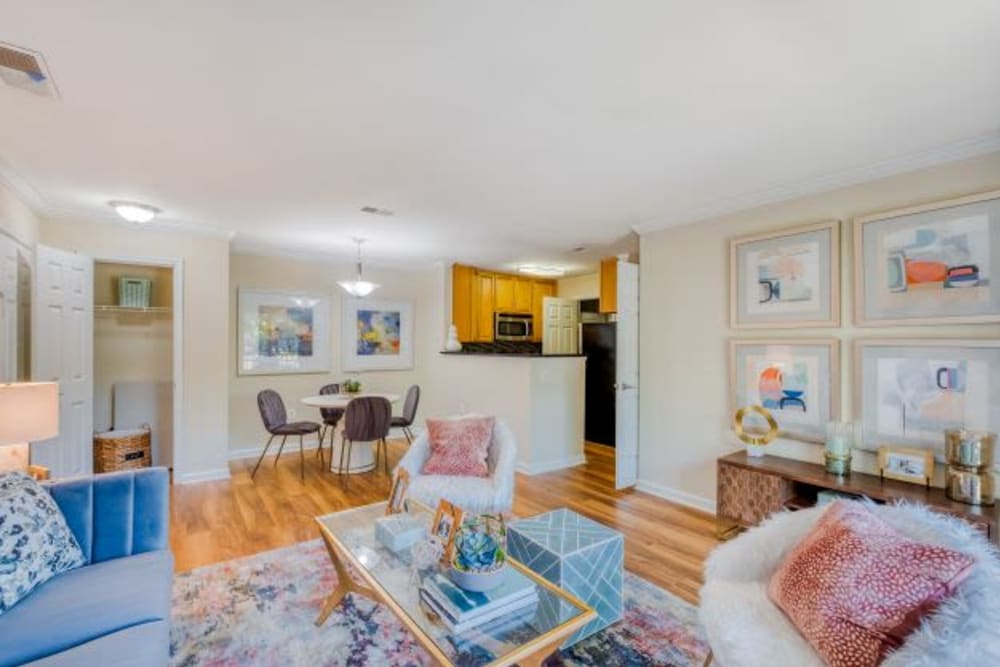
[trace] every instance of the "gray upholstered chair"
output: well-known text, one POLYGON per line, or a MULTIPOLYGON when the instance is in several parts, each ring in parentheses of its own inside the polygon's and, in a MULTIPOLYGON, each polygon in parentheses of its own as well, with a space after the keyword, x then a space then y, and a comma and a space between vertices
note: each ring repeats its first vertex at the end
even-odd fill
POLYGON ((286 409, 281 396, 274 390, 267 389, 258 393, 257 400, 259 409, 264 426, 270 436, 250 476, 254 477, 274 438, 278 436, 282 438, 274 463, 277 464, 288 436, 298 436, 300 448, 300 477, 304 481, 304 456, 303 437, 309 434, 318 433, 320 429, 319 423, 308 421, 288 422, 286 409))
POLYGON ((411 429, 415 419, 420 397, 420 387, 417 385, 411 385, 407 391, 404 403, 402 416, 392 417, 391 427, 401 428, 407 440, 408 444, 412 444, 414 437, 411 429))
POLYGON ((392 420, 391 403, 385 397, 371 396, 364 396, 353 399, 349 402, 345 411, 339 470, 346 489, 350 475, 347 469, 350 465, 353 441, 375 442, 375 468, 378 469, 378 452, 381 447, 385 472, 389 472, 388 454, 386 441, 392 420))
MULTIPOLYGON (((332 464, 334 441, 336 428, 344 414, 344 408, 321 408, 320 411, 323 422, 319 437, 319 446, 317 452, 322 461, 323 444, 327 435, 329 435, 330 442, 331 462, 332 464)), ((336 383, 331 383, 323 386, 319 391, 320 395, 336 395, 340 393, 340 384, 336 383)))

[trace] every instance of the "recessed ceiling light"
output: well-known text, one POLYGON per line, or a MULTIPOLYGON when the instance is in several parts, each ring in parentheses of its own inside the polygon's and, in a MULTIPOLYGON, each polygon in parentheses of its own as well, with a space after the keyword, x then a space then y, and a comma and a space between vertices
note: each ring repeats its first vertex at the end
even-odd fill
POLYGON ((518 272, 543 277, 559 277, 565 275, 565 269, 561 267, 542 265, 537 265, 527 264, 518 266, 518 272))
POLYGON ((108 204, 124 219, 130 222, 137 223, 146 223, 150 221, 154 218, 161 212, 158 208, 144 204, 134 202, 122 201, 109 201, 108 204))

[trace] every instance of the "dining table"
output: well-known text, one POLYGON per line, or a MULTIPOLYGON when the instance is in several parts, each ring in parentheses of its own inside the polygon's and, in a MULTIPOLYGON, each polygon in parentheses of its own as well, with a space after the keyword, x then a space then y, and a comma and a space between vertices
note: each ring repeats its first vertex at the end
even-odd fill
MULTIPOLYGON (((374 449, 371 442, 355 442, 350 450, 350 460, 346 462, 344 471, 340 467, 340 449, 343 445, 342 433, 344 426, 344 418, 339 421, 333 435, 333 443, 331 447, 330 470, 337 473, 357 474, 372 471, 375 467, 375 460, 374 449)), ((401 399, 401 394, 370 392, 343 393, 307 396, 301 399, 301 403, 307 406, 319 409, 329 408, 336 409, 345 409, 350 401, 362 397, 379 397, 387 399, 390 403, 395 404, 401 399)))

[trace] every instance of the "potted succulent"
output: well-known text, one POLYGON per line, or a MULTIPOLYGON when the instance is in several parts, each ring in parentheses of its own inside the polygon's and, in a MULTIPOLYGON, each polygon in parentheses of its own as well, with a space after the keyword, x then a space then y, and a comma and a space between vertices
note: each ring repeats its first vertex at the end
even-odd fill
POLYGON ((361 389, 361 384, 358 380, 352 379, 348 379, 344 381, 342 386, 344 393, 355 394, 360 393, 361 389))
POLYGON ((484 514, 465 520, 456 532, 451 562, 450 575, 455 584, 465 590, 476 592, 488 591, 500 585, 504 579, 503 569, 506 565, 506 528, 502 517, 484 514))

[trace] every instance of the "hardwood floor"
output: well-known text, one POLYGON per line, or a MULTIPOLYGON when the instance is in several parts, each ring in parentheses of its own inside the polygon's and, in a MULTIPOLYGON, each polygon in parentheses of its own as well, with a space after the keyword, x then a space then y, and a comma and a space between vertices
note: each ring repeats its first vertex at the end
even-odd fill
MULTIPOLYGON (((171 542, 178 572, 319 537, 314 516, 386 499, 390 480, 383 472, 351 476, 349 491, 344 490, 337 475, 321 470, 315 451, 306 451, 306 482, 299 480, 298 450, 284 453, 276 467, 270 455, 252 481, 250 475, 255 458, 231 462, 231 480, 171 487, 171 542)), ((717 544, 712 516, 639 492, 614 490, 614 450, 603 445, 586 445, 587 465, 541 475, 517 475, 514 513, 524 517, 564 506, 621 531, 626 537, 626 569, 691 602, 696 602, 705 557, 717 544)), ((390 442, 390 459, 393 466, 405 450, 405 441, 390 442)))

